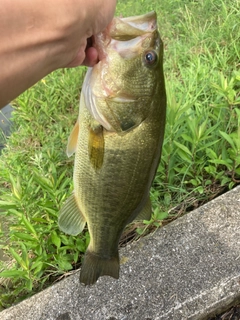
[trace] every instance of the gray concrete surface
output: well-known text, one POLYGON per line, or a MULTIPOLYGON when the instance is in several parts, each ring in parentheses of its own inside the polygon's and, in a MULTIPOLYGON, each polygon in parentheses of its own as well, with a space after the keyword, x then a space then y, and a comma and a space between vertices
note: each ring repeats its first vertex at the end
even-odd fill
MULTIPOLYGON (((13 108, 11 105, 7 105, 0 110, 0 156, 2 150, 5 146, 6 141, 7 137, 9 137, 11 133, 11 127, 12 127, 10 119, 11 119, 13 108)), ((5 261, 9 260, 8 259, 4 253, 2 249, 0 249, 0 260, 5 261)), ((5 222, 2 216, 0 216, 0 229, 4 230, 5 222)), ((0 278, 0 280, 0 285, 2 282, 0 278)), ((0 240, 0 244, 2 244, 1 242, 0 240)))
POLYGON ((240 186, 230 192, 214 200, 168 225, 154 233, 128 246, 121 250, 121 256, 125 262, 121 266, 120 280, 115 280, 108 277, 102 277, 93 287, 84 287, 78 283, 78 274, 71 276, 44 291, 21 303, 0 313, 0 320, 76 320, 81 319, 88 320, 176 320, 187 319, 192 320, 205 319, 227 308, 240 299, 240 186))
POLYGON ((10 135, 11 131, 11 124, 10 120, 13 109, 14 110, 12 106, 11 105, 7 105, 0 110, 0 154, 1 152, 1 151, 4 147, 6 138, 10 135))

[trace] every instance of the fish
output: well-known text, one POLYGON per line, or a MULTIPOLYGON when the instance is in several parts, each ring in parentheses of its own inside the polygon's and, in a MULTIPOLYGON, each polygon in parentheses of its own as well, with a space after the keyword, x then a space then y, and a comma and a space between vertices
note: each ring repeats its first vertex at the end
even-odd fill
POLYGON ((87 223, 90 236, 90 241, 84 257, 80 273, 80 283, 87 285, 92 285, 102 276, 108 276, 118 279, 120 270, 118 246, 121 235, 125 227, 134 220, 150 220, 152 212, 150 197, 150 190, 160 159, 164 133, 166 114, 166 96, 163 66, 163 44, 158 31, 156 13, 154 11, 143 15, 123 18, 115 17, 106 29, 94 37, 93 44, 99 52, 99 62, 87 70, 82 87, 78 119, 69 137, 67 148, 67 156, 75 155, 73 179, 74 191, 66 201, 60 211, 58 221, 60 230, 71 235, 77 235, 82 232, 87 223))

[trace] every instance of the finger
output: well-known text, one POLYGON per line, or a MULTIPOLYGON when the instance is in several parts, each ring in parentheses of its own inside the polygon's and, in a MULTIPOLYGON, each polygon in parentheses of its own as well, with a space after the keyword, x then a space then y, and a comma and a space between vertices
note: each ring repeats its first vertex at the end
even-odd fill
POLYGON ((95 47, 90 47, 86 49, 85 54, 85 58, 83 62, 82 61, 82 65, 88 66, 89 67, 93 67, 97 62, 98 64, 99 58, 98 52, 95 47))

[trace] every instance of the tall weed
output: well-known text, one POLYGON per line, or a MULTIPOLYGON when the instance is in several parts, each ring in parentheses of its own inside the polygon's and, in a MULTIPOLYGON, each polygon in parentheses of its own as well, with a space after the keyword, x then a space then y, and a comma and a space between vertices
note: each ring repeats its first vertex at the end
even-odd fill
MULTIPOLYGON (((240 8, 239 1, 208 0, 142 1, 119 0, 117 13, 125 16, 141 14, 151 10, 156 10, 159 18, 159 27, 165 46, 164 64, 168 101, 167 121, 161 161, 151 192, 151 197, 154 211, 151 221, 136 227, 138 236, 145 234, 147 230, 158 227, 166 220, 172 219, 174 215, 185 212, 188 205, 192 208, 197 203, 209 200, 224 189, 233 187, 240 181, 240 133, 239 129, 240 115, 240 44, 240 8)), ((5 242, 3 248, 12 260, 12 266, 1 273, 0 277, 11 278, 11 287, 1 286, 0 293, 3 307, 42 288, 65 272, 77 267, 89 241, 87 229, 78 237, 67 236, 58 230, 57 219, 59 209, 72 190, 72 176, 73 160, 66 157, 65 150, 68 135, 77 117, 79 96, 84 70, 78 69, 58 70, 44 79, 13 102, 16 109, 14 116, 15 130, 0 158, 0 208, 3 219, 7 221, 9 231, 5 239, 3 231, 2 238, 5 242)))

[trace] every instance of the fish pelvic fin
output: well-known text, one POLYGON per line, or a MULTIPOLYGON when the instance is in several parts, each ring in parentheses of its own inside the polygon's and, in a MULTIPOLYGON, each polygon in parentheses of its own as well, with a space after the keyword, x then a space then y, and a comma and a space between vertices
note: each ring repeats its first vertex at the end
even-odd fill
POLYGON ((68 141, 66 152, 67 156, 69 157, 73 154, 75 153, 77 146, 78 137, 79 131, 79 122, 77 119, 77 121, 69 136, 68 141))
POLYGON ((102 167, 104 155, 104 143, 103 128, 98 122, 94 120, 91 125, 90 129, 89 130, 89 138, 88 145, 90 162, 95 170, 99 170, 102 167))
POLYGON ((86 219, 85 218, 81 212, 77 204, 76 199, 74 194, 72 194, 67 200, 60 211, 59 217, 58 219, 58 223, 60 230, 68 234, 72 235, 76 235, 80 233, 84 228, 86 223, 86 219))
POLYGON ((101 276, 107 275, 117 279, 119 278, 119 271, 120 265, 119 260, 119 256, 118 251, 115 256, 108 258, 103 257, 99 256, 92 252, 88 250, 87 250, 85 254, 83 263, 80 274, 80 283, 82 283, 86 285, 93 285, 98 279, 101 276))

